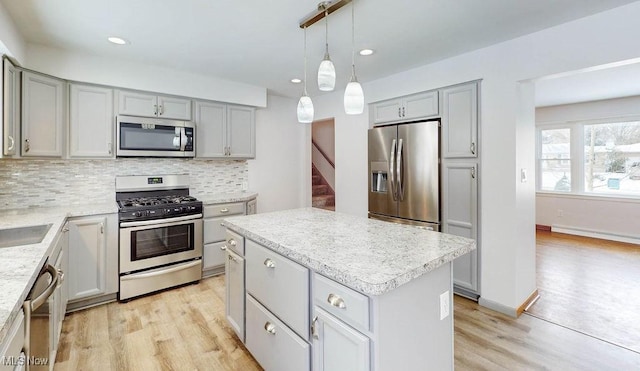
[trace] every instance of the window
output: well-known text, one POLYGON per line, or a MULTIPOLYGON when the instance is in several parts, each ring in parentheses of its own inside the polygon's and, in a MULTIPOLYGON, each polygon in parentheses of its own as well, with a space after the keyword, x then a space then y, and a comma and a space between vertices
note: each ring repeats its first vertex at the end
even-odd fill
POLYGON ((545 191, 605 195, 640 196, 640 121, 614 121, 601 123, 576 123, 560 127, 546 128, 542 127, 538 129, 538 190, 545 191))
POLYGON ((539 166, 541 177, 540 190, 559 191, 566 192, 571 191, 571 144, 570 140, 571 130, 567 128, 556 129, 540 130, 540 147, 539 166))
POLYGON ((619 122, 602 124, 584 125, 584 192, 611 194, 640 194, 640 122, 619 122))

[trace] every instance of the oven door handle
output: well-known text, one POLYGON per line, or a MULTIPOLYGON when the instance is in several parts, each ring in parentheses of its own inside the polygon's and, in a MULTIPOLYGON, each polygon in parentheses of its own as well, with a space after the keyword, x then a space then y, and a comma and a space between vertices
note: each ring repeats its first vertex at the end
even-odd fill
POLYGON ((158 226, 168 226, 175 223, 184 221, 200 219, 204 216, 201 214, 193 214, 195 215, 190 215, 172 218, 164 219, 158 219, 141 221, 125 222, 121 222, 120 225, 121 228, 130 227, 147 226, 151 225, 158 226))
POLYGON ((162 275, 187 269, 198 265, 202 263, 199 259, 186 264, 180 264, 174 267, 168 268, 164 268, 156 269, 146 273, 137 273, 130 275, 124 275, 119 278, 123 281, 132 280, 144 278, 148 278, 162 275))

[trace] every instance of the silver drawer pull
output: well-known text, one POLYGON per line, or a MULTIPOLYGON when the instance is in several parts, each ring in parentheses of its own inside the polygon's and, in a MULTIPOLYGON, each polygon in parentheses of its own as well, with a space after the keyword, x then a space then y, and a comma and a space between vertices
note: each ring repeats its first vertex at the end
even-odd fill
POLYGON ((234 248, 237 244, 236 241, 233 239, 229 239, 228 241, 229 245, 233 246, 234 248))
POLYGON ((227 246, 226 245, 222 245, 221 247, 220 245, 220 249, 224 251, 227 250, 227 246))
POLYGON ((319 339, 319 334, 318 336, 316 325, 317 327, 318 316, 315 316, 312 321, 311 330, 312 335, 313 339, 319 339))
POLYGON ((228 213, 229 211, 229 209, 228 208, 224 208, 220 210, 220 213, 228 213))
POLYGON ((271 323, 267 321, 264 326, 264 330, 265 329, 267 333, 274 335, 276 334, 276 326, 271 323))
POLYGON ((234 257, 230 255, 229 254, 228 258, 230 261, 237 262, 237 259, 234 257))
POLYGON ((268 268, 275 268, 275 262, 269 258, 267 258, 264 262, 263 264, 268 268))
POLYGON ((340 296, 330 293, 327 300, 329 304, 338 308, 342 309, 346 309, 346 305, 343 299, 340 296))

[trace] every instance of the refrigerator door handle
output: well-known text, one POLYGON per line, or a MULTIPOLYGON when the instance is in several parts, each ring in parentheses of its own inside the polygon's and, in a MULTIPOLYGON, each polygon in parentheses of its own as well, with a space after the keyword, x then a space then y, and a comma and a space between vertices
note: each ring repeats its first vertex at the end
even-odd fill
POLYGON ((390 182, 391 186, 391 190, 393 197, 393 201, 397 201, 396 185, 395 181, 394 170, 396 155, 396 139, 393 139, 390 153, 389 170, 390 182))
POLYGON ((397 164, 397 169, 396 173, 397 177, 397 196, 400 201, 404 200, 403 177, 402 178, 403 158, 403 139, 399 139, 398 147, 397 160, 396 158, 397 164))

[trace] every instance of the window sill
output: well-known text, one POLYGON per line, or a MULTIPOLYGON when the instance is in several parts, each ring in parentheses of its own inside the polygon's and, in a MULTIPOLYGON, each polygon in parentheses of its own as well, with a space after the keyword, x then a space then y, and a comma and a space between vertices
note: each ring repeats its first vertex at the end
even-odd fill
POLYGON ((606 195, 600 194, 578 193, 552 192, 553 191, 536 191, 536 197, 562 198, 573 199, 579 199, 595 201, 615 202, 630 203, 636 203, 640 204, 640 196, 622 195, 606 195))

